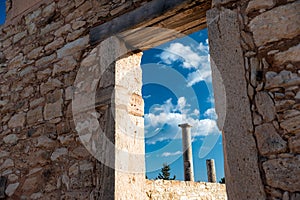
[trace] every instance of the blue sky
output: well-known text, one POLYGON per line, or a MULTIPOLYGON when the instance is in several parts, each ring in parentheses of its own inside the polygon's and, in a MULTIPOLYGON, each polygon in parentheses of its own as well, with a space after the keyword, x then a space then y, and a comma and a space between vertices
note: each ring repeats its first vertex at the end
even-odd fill
POLYGON ((0 0, 0 25, 4 23, 5 21, 5 0, 0 0))
POLYGON ((216 116, 214 108, 214 103, 211 79, 207 30, 205 29, 183 38, 175 40, 144 52, 142 60, 143 78, 143 96, 145 103, 145 133, 146 155, 146 165, 147 175, 150 179, 155 178, 158 174, 164 162, 171 165, 171 174, 175 174, 178 180, 183 180, 183 166, 181 136, 181 130, 177 125, 181 123, 189 123, 193 126, 191 130, 192 134, 192 141, 195 181, 207 181, 206 168, 206 159, 215 159, 218 181, 224 176, 224 172, 222 144, 222 139, 221 134, 216 125, 216 116))

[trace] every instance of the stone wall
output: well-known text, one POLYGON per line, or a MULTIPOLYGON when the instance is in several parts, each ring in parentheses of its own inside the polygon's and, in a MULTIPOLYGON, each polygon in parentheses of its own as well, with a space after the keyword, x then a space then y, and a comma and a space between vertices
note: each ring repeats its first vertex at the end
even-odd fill
POLYGON ((219 120, 219 125, 223 131, 224 141, 226 185, 229 199, 300 199, 300 187, 299 183, 300 171, 299 139, 300 131, 300 64, 299 60, 300 50, 299 44, 300 40, 300 1, 279 1, 269 0, 265 1, 255 0, 248 1, 214 0, 212 9, 208 12, 208 22, 209 36, 217 112, 219 116, 227 116, 219 120))
MULTIPOLYGON (((72 114, 72 102, 74 87, 74 82, 82 60, 89 55, 92 49, 89 43, 89 28, 96 24, 102 23, 142 5, 144 1, 129 1, 61 0, 59 1, 39 1, 39 6, 26 11, 26 14, 13 22, 9 21, 0 28, 0 96, 0 175, 7 178, 7 183, 5 189, 6 196, 12 199, 89 199, 100 198, 113 199, 115 194, 115 171, 101 164, 86 150, 76 130, 72 114)), ((106 122, 110 117, 112 100, 98 106, 99 122, 111 141, 115 143, 114 130, 114 121, 106 122)), ((114 74, 106 73, 104 87, 110 86, 109 80, 114 85, 114 74)), ((14 7, 8 7, 8 15, 14 7)), ((105 90, 99 84, 99 90, 105 90)))
POLYGON ((178 181, 156 180, 146 180, 146 193, 149 200, 160 200, 164 199, 181 200, 191 200, 189 199, 198 200, 227 200, 226 189, 225 184, 213 183, 198 182, 182 181, 178 181))

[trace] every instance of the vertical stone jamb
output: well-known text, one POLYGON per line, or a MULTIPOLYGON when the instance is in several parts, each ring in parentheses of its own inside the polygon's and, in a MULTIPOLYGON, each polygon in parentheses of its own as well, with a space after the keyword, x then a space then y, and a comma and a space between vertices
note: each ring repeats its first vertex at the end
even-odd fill
POLYGON ((178 126, 182 128, 182 142, 184 167, 184 175, 185 181, 194 181, 193 162, 192 152, 191 139, 191 129, 190 131, 191 125, 188 124, 187 123, 183 124, 179 124, 178 126))
POLYGON ((217 182, 216 179, 216 172, 214 159, 208 159, 206 160, 207 174, 208 178, 208 182, 216 183, 217 182))
POLYGON ((250 199, 252 200, 265 199, 265 193, 260 173, 258 162, 258 153, 255 140, 253 133, 253 127, 251 115, 250 104, 247 93, 247 81, 245 75, 244 58, 241 46, 240 27, 238 19, 238 13, 237 9, 228 9, 219 4, 207 12, 207 19, 210 50, 210 55, 212 71, 212 78, 214 91, 216 111, 218 115, 218 125, 223 135, 224 161, 227 194, 229 199, 250 199))

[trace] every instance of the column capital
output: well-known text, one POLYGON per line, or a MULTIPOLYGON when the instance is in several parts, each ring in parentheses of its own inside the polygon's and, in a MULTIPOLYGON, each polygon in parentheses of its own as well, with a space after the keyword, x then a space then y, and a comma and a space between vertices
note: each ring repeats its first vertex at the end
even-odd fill
POLYGON ((185 123, 177 125, 182 128, 193 127, 191 125, 187 123, 185 123))

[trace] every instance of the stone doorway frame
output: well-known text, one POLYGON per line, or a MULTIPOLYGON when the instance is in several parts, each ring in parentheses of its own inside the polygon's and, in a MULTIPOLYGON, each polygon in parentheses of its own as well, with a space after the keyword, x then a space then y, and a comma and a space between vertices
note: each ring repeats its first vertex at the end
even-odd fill
POLYGON ((90 34, 90 44, 95 47, 110 36, 117 35, 121 42, 129 49, 138 49, 142 51, 161 44, 179 37, 177 34, 167 34, 163 32, 154 33, 145 31, 144 27, 161 27, 174 30, 184 34, 189 34, 202 29, 208 24, 209 40, 211 59, 212 75, 216 106, 216 111, 219 117, 218 124, 223 133, 223 143, 227 192, 229 199, 265 199, 264 187, 261 179, 258 161, 258 154, 255 140, 253 136, 253 127, 251 115, 250 104, 247 94, 247 84, 245 74, 244 59, 242 49, 240 45, 240 26, 238 20, 238 11, 216 8, 211 9, 211 1, 195 0, 197 1, 185 0, 164 1, 162 4, 160 0, 154 0, 137 9, 91 29, 90 34), (127 31, 134 28, 133 32, 127 31), (151 42, 146 38, 152 38, 151 42), (250 181, 251 187, 248 186, 250 181))

